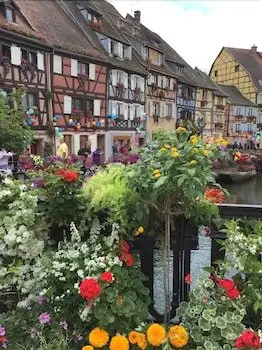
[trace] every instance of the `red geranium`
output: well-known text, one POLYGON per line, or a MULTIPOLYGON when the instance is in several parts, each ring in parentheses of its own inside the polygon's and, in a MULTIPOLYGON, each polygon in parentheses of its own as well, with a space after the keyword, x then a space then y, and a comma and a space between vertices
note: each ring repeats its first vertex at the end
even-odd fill
POLYGON ((84 280, 83 280, 80 285, 80 293, 83 299, 85 299, 89 301, 91 301, 99 296, 101 292, 101 287, 97 280, 93 278, 89 278, 84 280))
POLYGON ((231 290, 236 287, 236 285, 234 281, 227 279, 218 279, 218 284, 226 291, 227 291, 231 290))
POLYGON ((223 288, 228 298, 233 300, 238 298, 240 294, 240 292, 237 287, 234 281, 227 279, 221 279, 217 278, 216 281, 219 285, 222 289, 223 288))
POLYGON ((127 253, 123 253, 120 257, 120 260, 125 263, 127 263, 125 264, 129 267, 132 267, 133 265, 133 258, 131 254, 127 253))
POLYGON ((228 298, 233 300, 238 298, 240 294, 240 291, 236 288, 232 288, 234 289, 228 290, 226 291, 226 295, 228 298))
POLYGON ((205 191, 204 195, 206 199, 207 199, 213 203, 221 203, 225 202, 225 198, 224 194, 222 190, 218 188, 207 188, 205 191))
POLYGON ((186 275, 184 280, 186 284, 191 284, 191 274, 188 274, 186 275))
POLYGON ((251 348, 260 348, 260 338, 254 331, 250 330, 246 330, 236 339, 235 344, 236 348, 246 348, 244 347, 251 348))
POLYGON ((103 272, 100 276, 100 280, 107 283, 111 283, 113 280, 113 274, 110 272, 103 272))
POLYGON ((78 179, 78 173, 73 170, 67 169, 60 169, 57 173, 57 175, 62 177, 63 178, 68 182, 70 183, 74 181, 77 181, 78 179))

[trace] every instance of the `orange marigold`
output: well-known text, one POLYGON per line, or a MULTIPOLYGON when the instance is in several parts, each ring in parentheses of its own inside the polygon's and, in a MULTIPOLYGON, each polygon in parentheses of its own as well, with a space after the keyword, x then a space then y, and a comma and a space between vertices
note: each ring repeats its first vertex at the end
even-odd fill
POLYGON ((131 331, 129 334, 129 342, 134 345, 135 344, 137 344, 139 337, 140 333, 136 331, 131 331))
POLYGON ((139 333, 139 337, 138 342, 137 344, 140 349, 144 350, 146 349, 148 345, 146 337, 146 335, 142 333, 139 333))
POLYGON ((89 341, 92 346, 96 348, 101 348, 105 346, 108 342, 109 340, 109 336, 108 332, 97 327, 98 328, 94 328, 89 334, 89 341))
POLYGON ((94 347, 90 345, 85 345, 87 346, 83 346, 82 349, 83 350, 94 350, 94 347))
POLYGON ((154 323, 148 328, 147 333, 147 339, 150 345, 157 346, 159 346, 165 341, 166 337, 166 333, 165 328, 161 325, 154 323))
POLYGON ((129 342, 127 338, 125 336, 121 335, 115 335, 111 340, 109 349, 112 350, 129 350, 129 342))
POLYGON ((188 342, 188 337, 189 339, 188 333, 184 327, 180 325, 175 325, 170 328, 168 332, 168 337, 170 344, 176 348, 181 348, 187 344, 188 342))

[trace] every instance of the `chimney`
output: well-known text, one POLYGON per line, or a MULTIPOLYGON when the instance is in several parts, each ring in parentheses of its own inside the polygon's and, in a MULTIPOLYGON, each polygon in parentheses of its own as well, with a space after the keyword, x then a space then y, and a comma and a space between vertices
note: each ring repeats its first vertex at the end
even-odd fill
POLYGON ((255 53, 257 52, 257 46, 255 44, 251 47, 251 51, 255 53))
POLYGON ((141 16, 141 12, 138 10, 134 12, 134 17, 136 24, 140 25, 138 24, 140 24, 141 16))

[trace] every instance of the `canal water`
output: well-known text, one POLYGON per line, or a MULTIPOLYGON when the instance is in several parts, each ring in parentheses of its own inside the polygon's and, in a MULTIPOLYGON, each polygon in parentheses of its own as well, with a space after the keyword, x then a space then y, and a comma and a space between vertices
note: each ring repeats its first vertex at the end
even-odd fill
MULTIPOLYGON (((262 173, 256 177, 245 182, 237 184, 233 184, 225 186, 229 192, 230 195, 228 199, 228 203, 241 204, 262 205, 262 173)), ((191 275, 192 283, 191 287, 194 287, 198 279, 205 274, 203 267, 210 266, 211 260, 211 240, 209 237, 199 236, 199 250, 193 251, 191 253, 191 275)), ((164 259, 163 246, 162 244, 159 249, 155 250, 154 256, 155 264, 154 297, 155 301, 155 306, 158 312, 163 313, 164 311, 164 303, 163 280, 163 263, 164 259)), ((170 284, 172 287, 172 275, 170 275, 170 284)), ((170 266, 172 266, 172 255, 170 258, 170 266)))

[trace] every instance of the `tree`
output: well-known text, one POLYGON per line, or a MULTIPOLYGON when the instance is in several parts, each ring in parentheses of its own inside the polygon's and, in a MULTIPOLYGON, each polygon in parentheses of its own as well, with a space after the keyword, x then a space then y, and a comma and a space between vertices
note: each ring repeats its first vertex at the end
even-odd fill
POLYGON ((21 89, 14 93, 11 93, 6 97, 0 94, 0 149, 4 148, 9 151, 19 154, 32 142, 34 133, 30 128, 26 126, 25 122, 24 111, 22 105, 22 97, 26 90, 21 89))

